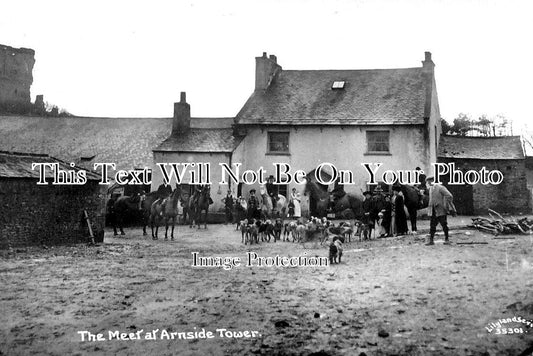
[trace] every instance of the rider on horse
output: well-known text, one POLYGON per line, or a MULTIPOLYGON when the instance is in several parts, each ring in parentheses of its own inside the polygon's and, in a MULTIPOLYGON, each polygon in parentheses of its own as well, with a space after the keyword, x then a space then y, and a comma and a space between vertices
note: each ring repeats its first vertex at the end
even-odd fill
POLYGON ((158 205, 160 204, 167 198, 172 194, 172 189, 170 185, 165 182, 159 186, 157 192, 158 199, 152 204, 158 205))
POLYGON ((271 197, 272 204, 275 208, 277 202, 279 199, 279 188, 278 186, 274 184, 274 176, 270 175, 268 178, 266 185, 267 194, 271 197))
POLYGON ((342 198, 347 193, 344 191, 344 187, 338 182, 340 182, 340 178, 335 181, 335 185, 333 191, 332 189, 331 196, 333 197, 333 201, 334 203, 338 200, 342 198))

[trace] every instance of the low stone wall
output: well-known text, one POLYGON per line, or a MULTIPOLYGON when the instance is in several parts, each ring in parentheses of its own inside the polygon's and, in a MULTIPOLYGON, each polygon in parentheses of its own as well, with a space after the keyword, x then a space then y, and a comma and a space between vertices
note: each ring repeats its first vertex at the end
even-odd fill
POLYGON ((0 248, 6 248, 18 246, 62 244, 68 243, 85 242, 89 235, 87 225, 83 217, 83 210, 86 210, 93 225, 93 229, 97 231, 103 204, 97 181, 89 181, 85 185, 77 186, 37 185, 35 179, 4 178, 0 180, 0 248))

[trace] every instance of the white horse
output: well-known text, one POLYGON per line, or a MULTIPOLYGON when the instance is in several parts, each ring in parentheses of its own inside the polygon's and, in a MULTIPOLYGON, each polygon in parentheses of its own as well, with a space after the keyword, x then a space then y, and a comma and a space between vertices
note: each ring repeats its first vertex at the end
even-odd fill
POLYGON ((282 218, 287 209, 287 200, 285 196, 278 194, 278 199, 274 208, 272 200, 268 194, 265 186, 261 184, 260 188, 261 202, 261 210, 263 214, 267 217, 271 217, 275 214, 279 213, 282 218))

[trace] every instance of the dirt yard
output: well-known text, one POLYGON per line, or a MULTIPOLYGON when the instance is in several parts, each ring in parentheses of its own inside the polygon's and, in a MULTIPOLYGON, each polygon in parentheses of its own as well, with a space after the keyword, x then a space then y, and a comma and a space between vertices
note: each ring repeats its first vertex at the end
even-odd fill
POLYGON ((220 268, 192 268, 192 251, 204 256, 240 257, 244 261, 248 250, 263 256, 327 256, 328 248, 284 242, 242 246, 240 233, 233 226, 209 225, 207 231, 180 226, 175 241, 153 240, 142 237, 140 229, 126 229, 126 237, 114 238, 107 231, 105 244, 96 247, 76 246, 16 249, 0 252, 0 279, 2 287, 0 306, 1 355, 366 355, 531 355, 533 351, 533 329, 523 322, 500 322, 500 329, 492 325, 503 319, 517 317, 533 321, 533 240, 531 236, 518 236, 514 239, 501 240, 472 230, 453 230, 451 246, 443 246, 440 235, 433 247, 424 246, 421 236, 346 243, 342 264, 324 267, 247 267, 243 265, 227 270, 220 268), (485 241, 489 244, 455 244, 467 241, 485 241), (514 334, 501 335, 508 327, 514 334))

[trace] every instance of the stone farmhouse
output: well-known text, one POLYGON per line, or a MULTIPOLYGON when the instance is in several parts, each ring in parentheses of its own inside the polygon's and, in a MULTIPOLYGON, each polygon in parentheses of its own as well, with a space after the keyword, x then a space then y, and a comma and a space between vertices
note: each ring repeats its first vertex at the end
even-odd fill
MULTIPOLYGON (((428 172, 437 158, 438 142, 441 131, 439 106, 431 53, 426 52, 421 67, 411 68, 360 70, 283 70, 275 55, 256 57, 255 90, 235 118, 235 132, 241 139, 233 154, 233 162, 242 162, 248 170, 262 166, 269 170, 275 162, 286 162, 296 169, 301 169, 311 173, 322 162, 329 162, 339 169, 352 170, 355 175, 355 184, 344 186, 346 191, 360 194, 362 189, 366 189, 369 176, 360 163, 381 163, 384 170, 407 170, 419 167, 428 172)), ((302 191, 302 186, 290 184, 280 190, 287 193, 293 186, 302 191)), ((253 187, 245 186, 243 194, 253 187)), ((309 205, 304 202, 303 211, 309 205)))

